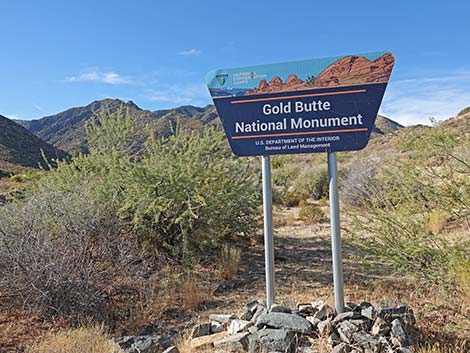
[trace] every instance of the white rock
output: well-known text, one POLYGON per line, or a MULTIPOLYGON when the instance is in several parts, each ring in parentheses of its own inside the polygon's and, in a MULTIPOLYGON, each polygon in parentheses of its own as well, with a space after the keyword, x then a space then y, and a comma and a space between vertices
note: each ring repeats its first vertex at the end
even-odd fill
POLYGON ((249 321, 237 319, 233 320, 232 320, 228 329, 229 336, 237 333, 246 331, 249 327, 254 326, 252 325, 254 324, 249 321))
POLYGON ((211 321, 215 321, 223 324, 227 323, 231 320, 237 318, 232 314, 211 314, 210 313, 209 318, 211 321))

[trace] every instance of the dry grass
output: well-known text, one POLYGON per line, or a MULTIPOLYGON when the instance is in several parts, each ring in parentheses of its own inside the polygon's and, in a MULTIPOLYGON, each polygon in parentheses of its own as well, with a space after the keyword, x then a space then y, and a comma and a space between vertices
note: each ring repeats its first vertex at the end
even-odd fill
POLYGON ((420 347, 416 350, 416 353, 468 353, 468 351, 464 346, 463 344, 453 344, 446 346, 445 347, 438 344, 435 344, 431 346, 430 345, 426 346, 420 347))
POLYGON ((151 322, 157 322, 166 317, 173 317, 175 313, 179 313, 190 312, 201 307, 206 302, 210 300, 211 296, 211 290, 195 272, 188 273, 178 268, 171 267, 167 267, 157 275, 147 280, 147 288, 138 302, 138 306, 132 314, 129 320, 123 323, 120 327, 125 332, 133 332, 137 333, 141 327, 151 322))
POLYGON ((306 224, 310 225, 320 223, 326 220, 326 216, 323 210, 319 207, 315 205, 311 205, 305 204, 300 210, 299 214, 299 218, 303 220, 306 224))
POLYGON ((92 327, 85 327, 67 330, 48 336, 30 349, 27 353, 119 353, 123 352, 117 344, 111 340, 109 336, 104 331, 103 327, 99 326, 92 327))
POLYGON ((217 269, 219 273, 220 278, 228 280, 234 279, 238 271, 240 262, 240 250, 234 247, 228 245, 224 245, 222 249, 219 256, 217 265, 217 269))
POLYGON ((275 214, 273 217, 273 225, 275 228, 278 227, 292 226, 295 225, 295 220, 296 222, 295 215, 292 213, 289 213, 285 214, 275 214))
POLYGON ((447 212, 439 210, 434 210, 429 214, 428 227, 429 231, 430 231, 436 234, 440 233, 446 226, 449 218, 449 216, 447 212))
POLYGON ((278 227, 283 227, 287 225, 287 221, 285 217, 281 215, 280 216, 276 215, 277 216, 273 216, 273 227, 277 228, 278 227))
POLYGON ((208 290, 201 285, 189 279, 182 282, 179 292, 180 296, 178 301, 181 306, 187 310, 192 310, 197 308, 210 299, 210 294, 208 290))
POLYGON ((191 338, 188 332, 187 334, 182 336, 180 340, 176 343, 176 345, 180 353, 190 353, 192 352, 191 343, 191 338))

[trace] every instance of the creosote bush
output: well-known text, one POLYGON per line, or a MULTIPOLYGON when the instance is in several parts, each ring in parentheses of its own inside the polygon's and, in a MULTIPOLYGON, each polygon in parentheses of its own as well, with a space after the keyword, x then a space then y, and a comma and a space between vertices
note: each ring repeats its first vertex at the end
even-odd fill
POLYGON ((470 227, 470 154, 464 154, 470 144, 468 136, 457 136, 444 131, 437 126, 417 135, 411 134, 404 137, 402 148, 405 154, 386 161, 375 174, 370 188, 348 188, 353 193, 347 197, 356 198, 356 202, 349 204, 357 207, 344 208, 350 213, 353 221, 352 230, 353 239, 369 253, 392 264, 399 270, 444 287, 455 288, 459 279, 467 277, 469 254, 469 239, 464 230, 470 227), (455 234, 447 227, 452 224, 461 224, 463 235, 455 234), (460 269, 459 275, 454 274, 454 269, 460 269))

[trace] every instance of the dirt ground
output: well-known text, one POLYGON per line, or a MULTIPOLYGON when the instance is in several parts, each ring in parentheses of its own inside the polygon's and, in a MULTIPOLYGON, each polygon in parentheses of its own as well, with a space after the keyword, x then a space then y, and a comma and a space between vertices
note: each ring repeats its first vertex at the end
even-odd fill
MULTIPOLYGON (((409 305, 414 311, 417 321, 417 331, 413 333, 415 340, 429 344, 439 342, 445 345, 452 342, 460 342, 470 349, 470 310, 462 303, 456 308, 456 303, 448 301, 448 295, 404 275, 395 275, 385 264, 371 262, 359 249, 349 242, 343 229, 343 266, 345 290, 345 300, 357 303, 368 301, 374 304, 381 302, 397 301, 409 305)), ((320 224, 309 225, 297 220, 298 208, 289 208, 275 211, 274 218, 288 218, 292 224, 275 227, 275 280, 276 302, 292 307, 301 302, 311 302, 319 298, 334 305, 330 228, 328 221, 320 224)), ((242 256, 242 260, 237 279, 223 284, 215 294, 219 305, 197 312, 201 319, 214 312, 237 313, 241 312, 244 304, 254 299, 265 301, 264 249, 262 235, 257 242, 246 249, 242 256)))
MULTIPOLYGON (((316 299, 322 299, 332 303, 333 297, 330 228, 329 223, 307 225, 298 220, 296 214, 299 210, 292 208, 276 212, 275 217, 286 217, 294 213, 294 220, 292 225, 280 226, 275 227, 274 243, 275 247, 275 280, 276 302, 292 305, 294 301, 301 300, 312 301, 316 299)), ((237 305, 254 299, 265 300, 265 276, 263 239, 261 235, 255 243, 245 250, 242 256, 238 277, 233 284, 225 283, 226 291, 218 291, 226 298, 228 303, 235 301, 237 305)), ((375 269, 361 259, 365 256, 347 242, 343 240, 343 266, 346 295, 347 300, 355 298, 357 288, 367 282, 379 280, 385 280, 389 278, 386 269, 379 265, 375 269)))
MULTIPOLYGON (((470 337, 470 320, 468 308, 456 308, 454 303, 447 302, 446 296, 439 293, 434 289, 402 276, 392 275, 385 265, 364 260, 365 256, 344 237, 343 242, 343 259, 345 290, 345 300, 358 303, 368 301, 375 304, 381 301, 399 301, 407 304, 414 310, 417 320, 418 330, 415 334, 416 340, 423 340, 427 342, 445 342, 462 341, 470 337)), ((283 220, 288 219, 289 225, 275 226, 275 280, 276 302, 293 307, 299 302, 311 302, 319 298, 333 305, 333 295, 330 230, 328 221, 312 225, 304 224, 298 218, 298 208, 275 210, 275 223, 284 224, 283 220)), ((147 323, 158 327, 162 332, 173 328, 180 333, 190 328, 194 322, 205 320, 210 313, 241 313, 245 303, 254 300, 265 301, 265 278, 263 238, 261 234, 257 239, 243 243, 240 266, 234 279, 211 283, 211 298, 193 311, 172 311, 157 322, 147 323)), ((0 352, 13 352, 22 350, 13 348, 19 341, 23 347, 47 333, 65 326, 62 322, 47 322, 24 312, 16 311, 4 313, 0 318, 0 352)), ((116 331, 117 335, 126 333, 116 331)))

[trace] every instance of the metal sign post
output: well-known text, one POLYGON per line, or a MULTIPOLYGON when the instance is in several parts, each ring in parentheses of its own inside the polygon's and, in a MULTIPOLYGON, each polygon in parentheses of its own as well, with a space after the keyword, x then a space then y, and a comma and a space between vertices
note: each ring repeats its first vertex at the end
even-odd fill
POLYGON ((328 152, 328 164, 329 186, 330 212, 331 233, 332 243, 332 257, 333 273, 334 295, 335 307, 338 314, 344 312, 344 283, 343 279, 342 256, 340 226, 339 202, 337 180, 337 167, 336 152, 328 152))
POLYGON ((274 257, 272 223, 272 195, 270 155, 309 153, 328 153, 328 158, 333 271, 335 304, 338 313, 344 312, 344 297, 337 176, 336 151, 359 151, 366 146, 370 138, 381 102, 394 64, 394 56, 388 52, 377 52, 283 63, 214 70, 207 74, 207 83, 232 151, 239 156, 262 156, 262 162, 266 287, 266 301, 269 308, 274 302, 274 257))
POLYGON ((272 215, 272 189, 271 172, 270 157, 267 155, 262 155, 262 174, 263 196, 264 229, 265 262, 266 290, 266 303, 268 310, 274 303, 275 298, 274 287, 274 249, 273 238, 272 215))

